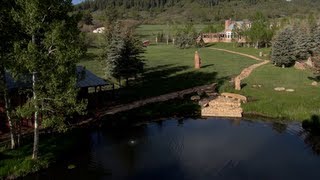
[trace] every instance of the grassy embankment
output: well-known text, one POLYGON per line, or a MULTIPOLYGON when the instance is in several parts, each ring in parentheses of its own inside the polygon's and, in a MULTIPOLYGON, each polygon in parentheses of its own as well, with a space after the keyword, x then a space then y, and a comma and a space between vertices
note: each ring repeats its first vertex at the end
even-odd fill
POLYGON ((78 139, 81 139, 81 134, 74 131, 72 133, 49 135, 42 135, 39 148, 40 155, 38 160, 34 160, 31 158, 32 152, 32 140, 28 138, 24 140, 23 145, 15 150, 10 150, 4 146, 0 147, 0 179, 13 178, 24 176, 30 173, 38 171, 47 167, 58 160, 58 158, 63 158, 64 154, 75 148, 75 143, 79 143, 78 139))

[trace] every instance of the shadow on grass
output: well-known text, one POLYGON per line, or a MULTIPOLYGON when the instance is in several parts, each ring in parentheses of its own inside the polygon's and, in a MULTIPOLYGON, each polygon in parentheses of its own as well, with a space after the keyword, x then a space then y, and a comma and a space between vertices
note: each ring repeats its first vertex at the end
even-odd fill
POLYGON ((217 88, 219 88, 225 81, 229 79, 229 76, 217 78, 217 72, 204 72, 192 69, 188 66, 175 66, 171 64, 167 65, 163 65, 151 68, 146 71, 141 79, 134 82, 129 86, 122 89, 117 92, 120 99, 122 101, 128 102, 137 99, 142 99, 182 90, 199 86, 213 83, 217 83, 217 88))
POLYGON ((207 64, 209 65, 205 65, 201 67, 202 69, 205 68, 210 67, 215 65, 213 64, 207 64))
POLYGON ((316 75, 315 77, 308 77, 309 80, 314 80, 312 81, 320 82, 320 75, 316 75))

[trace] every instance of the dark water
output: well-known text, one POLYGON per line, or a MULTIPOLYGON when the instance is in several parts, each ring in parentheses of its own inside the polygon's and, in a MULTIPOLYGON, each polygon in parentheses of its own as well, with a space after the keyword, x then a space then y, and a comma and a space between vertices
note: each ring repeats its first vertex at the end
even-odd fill
POLYGON ((268 180, 287 179, 320 179, 320 158, 317 154, 313 142, 313 138, 303 131, 300 125, 296 123, 285 125, 260 122, 239 121, 220 119, 194 120, 190 119, 180 120, 172 119, 124 129, 118 128, 91 131, 81 136, 82 144, 62 163, 40 173, 27 177, 27 179, 125 179, 147 180, 168 179, 198 179, 202 180, 223 179, 231 180, 236 179, 268 180), (75 164, 75 168, 70 170, 66 169, 69 164, 75 164))

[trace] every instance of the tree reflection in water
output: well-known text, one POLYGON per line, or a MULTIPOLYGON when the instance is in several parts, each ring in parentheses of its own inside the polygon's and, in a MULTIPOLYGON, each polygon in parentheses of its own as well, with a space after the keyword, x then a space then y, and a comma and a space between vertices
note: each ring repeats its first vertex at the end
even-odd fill
POLYGON ((304 120, 302 124, 302 126, 305 130, 303 134, 304 138, 304 142, 309 146, 310 146, 313 151, 316 155, 320 155, 320 119, 318 115, 314 115, 312 116, 311 116, 310 120, 304 120))

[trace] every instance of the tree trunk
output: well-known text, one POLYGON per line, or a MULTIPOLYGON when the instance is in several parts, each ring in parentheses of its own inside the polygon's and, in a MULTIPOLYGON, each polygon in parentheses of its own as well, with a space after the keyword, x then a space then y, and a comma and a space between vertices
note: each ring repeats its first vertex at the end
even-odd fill
POLYGON ((34 118, 34 139, 33 152, 32 159, 37 159, 38 157, 39 136, 38 121, 38 109, 37 96, 35 88, 36 84, 36 72, 33 72, 32 78, 33 84, 33 95, 35 111, 34 118))
POLYGON ((6 89, 4 93, 5 105, 6 113, 9 125, 10 133, 11 145, 11 149, 15 149, 16 147, 15 135, 14 130, 15 132, 14 124, 10 115, 10 109, 9 111, 10 105, 10 100, 6 91, 7 91, 6 89))
POLYGON ((7 87, 5 74, 5 70, 2 66, 1 68, 1 77, 3 81, 4 98, 5 104, 5 108, 6 114, 8 121, 10 132, 11 149, 15 149, 16 147, 15 133, 13 132, 15 131, 14 124, 10 115, 10 105, 11 105, 9 96, 7 87))

